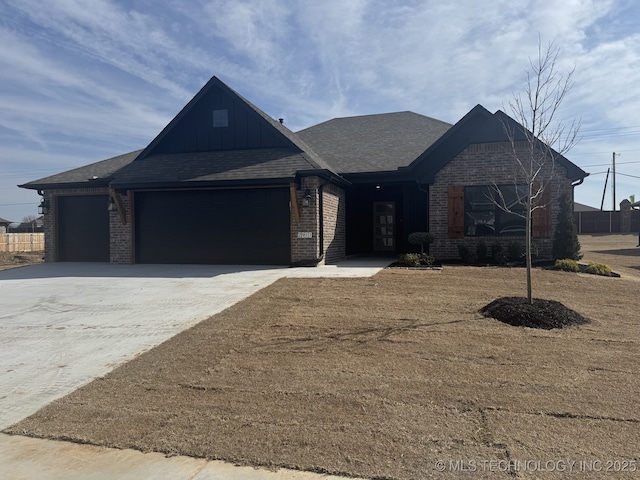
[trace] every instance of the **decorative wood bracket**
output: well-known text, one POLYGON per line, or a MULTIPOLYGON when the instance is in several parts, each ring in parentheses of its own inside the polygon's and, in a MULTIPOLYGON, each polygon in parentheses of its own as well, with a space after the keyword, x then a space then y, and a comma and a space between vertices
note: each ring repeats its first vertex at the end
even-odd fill
POLYGON ((290 192, 291 206, 295 222, 298 223, 300 222, 300 212, 298 203, 297 198, 297 191, 295 183, 290 183, 290 192))
POLYGON ((111 189, 108 193, 113 200, 120 217, 122 224, 125 225, 127 224, 127 219, 126 212, 123 205, 119 194, 115 190, 111 189))

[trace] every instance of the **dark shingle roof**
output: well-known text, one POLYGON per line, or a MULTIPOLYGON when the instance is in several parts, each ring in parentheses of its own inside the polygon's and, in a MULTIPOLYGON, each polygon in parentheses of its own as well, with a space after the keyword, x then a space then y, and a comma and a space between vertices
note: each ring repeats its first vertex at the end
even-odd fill
POLYGON ((140 159, 127 165, 114 176, 111 185, 116 188, 161 185, 183 185, 187 182, 197 182, 201 184, 243 180, 292 179, 298 171, 317 169, 317 165, 304 153, 285 148, 264 149, 217 151, 156 155, 140 159))
POLYGON ((388 171, 407 166, 447 131, 452 125, 442 121, 407 111, 394 113, 359 116, 334 119, 300 131, 296 134, 340 174, 388 171))
POLYGON ((1 217, 0 218, 0 225, 7 225, 11 223, 13 223, 1 217))
POLYGON ((77 186, 104 186, 108 185, 114 174, 124 167, 129 164, 139 155, 142 150, 132 152, 97 162, 81 167, 20 185, 20 187, 32 189, 49 188, 57 188, 77 186))

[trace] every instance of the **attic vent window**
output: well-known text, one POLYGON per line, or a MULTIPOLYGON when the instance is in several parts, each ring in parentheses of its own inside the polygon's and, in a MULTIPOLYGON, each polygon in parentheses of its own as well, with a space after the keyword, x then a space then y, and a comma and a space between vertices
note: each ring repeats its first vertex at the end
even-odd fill
POLYGON ((228 109, 221 109, 219 110, 213 110, 213 128, 219 128, 228 127, 228 109))

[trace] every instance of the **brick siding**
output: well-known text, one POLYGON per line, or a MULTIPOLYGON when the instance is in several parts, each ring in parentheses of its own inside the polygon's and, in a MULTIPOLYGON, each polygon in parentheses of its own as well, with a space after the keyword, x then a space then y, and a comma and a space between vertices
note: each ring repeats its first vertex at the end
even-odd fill
MULTIPOLYGON (((499 185, 509 185, 515 182, 522 183, 521 175, 518 175, 518 166, 512 156, 511 145, 503 143, 471 144, 436 174, 435 182, 429 188, 430 204, 429 227, 435 238, 430 248, 431 254, 440 259, 459 259, 458 244, 465 244, 471 252, 475 252, 477 241, 482 238, 489 246, 497 240, 501 243, 505 252, 509 242, 515 239, 524 246, 525 236, 503 237, 468 237, 457 239, 448 238, 448 187, 454 185, 466 186, 499 185)), ((551 209, 552 232, 549 238, 533 238, 533 242, 539 249, 539 258, 551 258, 553 232, 557 223, 558 199, 563 192, 572 195, 571 182, 566 178, 566 169, 556 162, 552 169, 551 165, 544 166, 543 175, 546 181, 551 177, 546 189, 550 195, 550 204, 546 207, 551 209)))
MULTIPOLYGON (((321 256, 320 245, 319 187, 324 184, 323 180, 317 177, 305 177, 296 193, 301 220, 297 223, 291 208, 291 252, 292 264, 316 260, 321 256), (307 189, 311 196, 310 203, 307 207, 303 206, 303 200, 307 189), (298 232, 311 232, 311 238, 298 238, 298 232)), ((330 184, 322 188, 323 211, 324 257, 318 264, 332 263, 345 257, 346 248, 345 221, 345 191, 339 187, 330 184)))
POLYGON ((325 256, 324 263, 328 264, 333 263, 344 258, 346 250, 345 195, 344 190, 334 185, 327 185, 323 190, 324 224, 324 240, 325 256))
POLYGON ((133 264, 132 251, 132 223, 133 221, 131 212, 129 195, 122 195, 118 194, 125 213, 126 223, 122 221, 120 214, 117 210, 111 211, 109 213, 110 243, 110 262, 114 264, 133 264))

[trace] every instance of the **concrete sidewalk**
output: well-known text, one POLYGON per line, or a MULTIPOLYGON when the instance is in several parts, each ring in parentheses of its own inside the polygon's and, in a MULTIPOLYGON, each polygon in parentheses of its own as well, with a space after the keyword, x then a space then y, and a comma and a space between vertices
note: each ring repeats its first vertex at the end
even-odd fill
MULTIPOLYGON (((201 321, 221 311, 281 278, 290 277, 369 277, 389 263, 389 259, 353 259, 337 265, 314 268, 293 268, 226 266, 71 264, 45 264, 0 271, 0 297, 3 301, 0 316, 0 429, 6 428, 48 404, 201 321)), ((111 450, 72 444, 0 435, 0 463, 7 478, 34 478, 38 472, 47 471, 48 478, 87 478, 121 478, 118 472, 102 471, 114 454, 111 450), (63 467, 59 477, 49 475, 57 466, 63 467), (31 464, 36 470, 22 471, 31 464), (21 451, 31 451, 34 455, 22 455, 21 451)), ((177 468, 185 473, 164 478, 235 478, 228 475, 215 476, 221 467, 208 466, 213 462, 190 459, 165 459, 161 456, 150 463, 157 465, 156 474, 146 477, 142 472, 135 478, 157 478, 164 468, 177 468)), ((144 467, 151 457, 132 451, 125 456, 132 461, 131 472, 144 467)), ((296 476, 278 477, 264 470, 261 477, 244 474, 236 478, 312 478, 296 476)), ((253 475, 261 471, 250 469, 253 475)))

